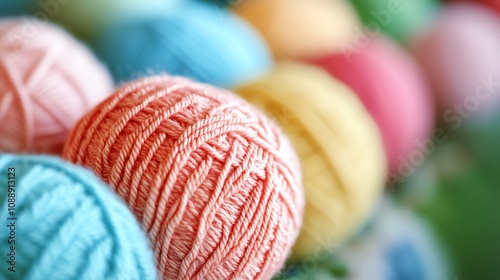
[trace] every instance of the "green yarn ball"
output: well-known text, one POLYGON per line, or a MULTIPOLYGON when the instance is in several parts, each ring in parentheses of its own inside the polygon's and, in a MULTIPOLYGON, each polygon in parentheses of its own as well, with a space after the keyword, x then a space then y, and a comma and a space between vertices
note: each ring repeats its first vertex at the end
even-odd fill
POLYGON ((434 0, 351 0, 357 10, 362 20, 369 29, 374 29, 378 26, 382 31, 401 42, 406 42, 411 36, 425 28, 433 19, 439 7, 438 1, 434 0))

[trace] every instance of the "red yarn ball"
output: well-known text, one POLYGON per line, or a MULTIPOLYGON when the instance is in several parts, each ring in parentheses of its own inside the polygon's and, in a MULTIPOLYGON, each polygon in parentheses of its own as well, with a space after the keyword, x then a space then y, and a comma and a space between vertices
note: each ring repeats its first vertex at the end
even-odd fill
POLYGON ((300 170, 297 158, 288 141, 278 128, 253 107, 232 93, 206 85, 194 83, 186 79, 162 76, 145 79, 125 85, 81 120, 73 132, 65 148, 64 158, 91 168, 115 189, 128 204, 149 234, 156 256, 161 276, 165 279, 268 279, 281 268, 299 232, 304 201, 300 170))

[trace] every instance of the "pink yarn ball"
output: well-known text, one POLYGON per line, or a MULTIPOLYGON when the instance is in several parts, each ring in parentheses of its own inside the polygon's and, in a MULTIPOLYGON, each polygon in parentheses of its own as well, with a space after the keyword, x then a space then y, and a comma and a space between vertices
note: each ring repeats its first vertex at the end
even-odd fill
POLYGON ((422 37, 415 41, 413 48, 432 80, 435 87, 441 115, 441 121, 452 124, 452 118, 462 115, 456 106, 461 106, 464 112, 462 119, 468 118, 478 120, 500 111, 500 88, 498 84, 500 80, 500 18, 492 11, 480 5, 465 3, 456 3, 445 6, 437 21, 433 25, 422 37), (493 80, 493 84, 484 83, 484 80, 493 80))
POLYGON ((124 199, 148 232, 156 257, 162 279, 270 279, 282 266, 299 232, 304 204, 304 197, 298 160, 290 144, 280 130, 259 111, 232 93, 211 86, 195 83, 183 78, 162 76, 143 79, 127 84, 89 113, 78 123, 65 148, 64 157, 70 161, 90 167, 124 199))
POLYGON ((82 45, 61 29, 50 24, 32 19, 8 19, 0 22, 0 151, 7 152, 51 153, 56 154, 61 153, 65 141, 70 131, 79 119, 89 110, 109 95, 113 88, 112 79, 105 69, 86 47, 82 45))
POLYGON ((422 141, 426 139, 431 131, 434 123, 434 106, 430 88, 421 70, 414 60, 394 43, 382 37, 372 41, 364 48, 354 49, 344 53, 336 53, 312 61, 312 63, 321 67, 353 89, 377 123, 381 132, 391 172, 395 172, 403 160, 413 151, 419 149, 415 141, 422 141))

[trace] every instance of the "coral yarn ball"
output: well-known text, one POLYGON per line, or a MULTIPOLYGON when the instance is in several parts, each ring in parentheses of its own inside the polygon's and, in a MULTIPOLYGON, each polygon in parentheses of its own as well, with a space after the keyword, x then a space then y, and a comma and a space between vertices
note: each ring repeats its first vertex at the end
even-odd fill
POLYGON ((386 162, 383 147, 377 127, 357 97, 349 88, 332 78, 328 73, 316 67, 291 63, 282 63, 270 74, 260 79, 236 89, 238 93, 276 119, 290 138, 301 159, 306 199, 306 204, 303 228, 293 250, 294 257, 298 259, 312 256, 322 249, 328 250, 333 248, 353 234, 369 215, 383 188, 386 171, 386 162))
POLYGON ((358 33, 360 24, 355 11, 347 1, 315 0, 248 0, 234 5, 234 11, 253 25, 262 35, 266 40, 276 59, 294 59, 315 56, 340 50, 344 45, 353 41, 358 33))
POLYGON ((115 189, 118 194, 127 202, 149 234, 156 256, 161 275, 165 279, 268 279, 281 268, 298 234, 301 223, 304 199, 298 160, 286 138, 264 115, 232 93, 206 85, 194 83, 184 78, 161 76, 148 78, 127 84, 82 119, 73 132, 64 152, 65 158, 91 168, 115 189))
POLYGON ((8 224, 0 232, 0 248, 3 254, 0 275, 0 279, 111 279, 115 280, 134 279, 155 280, 157 275, 153 254, 147 239, 138 222, 122 200, 89 170, 64 162, 58 158, 46 156, 25 156, 2 154, 0 160, 0 218, 8 224))
POLYGON ((428 31, 415 41, 413 48, 432 81, 436 91, 440 112, 443 116, 442 121, 456 128, 466 119, 476 121, 487 119, 493 114, 498 114, 500 107, 500 89, 499 85, 500 75, 500 18, 492 11, 482 6, 468 3, 446 4, 437 20, 428 31))
POLYGON ((113 85, 110 75, 89 50, 66 33, 60 29, 44 22, 33 20, 12 19, 0 22, 0 151, 13 152, 47 153, 60 154, 70 131, 79 119, 92 108, 112 93, 113 85))
POLYGON ((377 123, 381 132, 388 161, 391 171, 396 171, 401 163, 401 157, 406 158, 415 150, 420 149, 415 141, 424 141, 428 138, 434 123, 434 102, 430 87, 423 72, 415 61, 405 52, 389 40, 378 38, 362 49, 351 50, 344 53, 336 53, 313 60, 312 63, 325 69, 333 76, 348 85, 358 96, 377 123))
POLYGON ((269 69, 272 61, 266 45, 258 33, 240 18, 209 3, 201 3, 191 0, 181 6, 175 13, 137 20, 131 20, 118 23, 106 30, 95 42, 95 48, 99 56, 109 67, 116 81, 128 81, 148 75, 164 73, 188 77, 197 81, 223 87, 231 87, 261 74, 269 69))

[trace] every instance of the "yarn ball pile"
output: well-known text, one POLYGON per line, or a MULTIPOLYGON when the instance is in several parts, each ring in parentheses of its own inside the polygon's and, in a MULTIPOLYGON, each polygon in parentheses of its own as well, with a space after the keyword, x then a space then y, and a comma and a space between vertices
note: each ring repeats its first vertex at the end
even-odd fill
POLYGON ((370 42, 365 48, 342 53, 336 53, 313 60, 312 63, 321 67, 353 89, 377 123, 381 132, 391 173, 397 170, 401 161, 400 157, 407 158, 414 150, 419 149, 418 145, 415 141, 423 142, 428 138, 434 124, 434 103, 430 87, 427 83, 425 75, 414 60, 405 52, 389 40, 381 37, 370 42))
POLYGON ((360 24, 355 11, 346 1, 315 0, 304 1, 300 0, 248 0, 235 5, 233 10, 252 24, 262 35, 266 40, 276 59, 294 59, 315 56, 342 49, 343 45, 349 43, 356 37, 360 24))
POLYGON ((65 141, 70 131, 79 119, 92 108, 112 93, 113 85, 110 75, 89 50, 58 27, 36 20, 25 21, 21 19, 8 19, 0 22, 0 151, 8 152, 61 153, 65 141))
POLYGON ((123 22, 115 25, 105 32, 95 43, 97 52, 103 61, 107 63, 116 81, 126 81, 143 76, 165 72, 172 75, 182 75, 200 82, 209 83, 217 86, 230 87, 259 75, 270 67, 271 61, 270 55, 265 44, 256 31, 238 17, 211 4, 191 1, 181 6, 177 12, 167 16, 152 17, 141 20, 123 22))
POLYGON ((299 259, 312 255, 319 250, 330 250, 349 237, 368 216, 383 188, 386 171, 386 162, 382 142, 376 125, 354 93, 348 87, 333 79, 328 73, 318 68, 289 62, 280 64, 271 74, 256 81, 240 87, 235 91, 277 120, 292 141, 301 159, 306 199, 306 207, 303 227, 293 250, 294 258, 299 259))
POLYGON ((44 5, 50 20, 54 20, 80 37, 91 40, 100 34, 102 30, 115 23, 135 19, 148 18, 155 15, 164 15, 173 11, 178 4, 186 0, 144 0, 139 1, 135 0, 58 0, 56 1, 45 1, 45 4, 39 4, 42 8, 44 5))
POLYGON ((230 92, 207 85, 195 83, 180 77, 159 76, 144 79, 123 85, 116 93, 85 116, 74 129, 65 149, 64 156, 71 161, 91 168, 126 201, 149 234, 161 276, 166 279, 268 279, 281 268, 299 232, 304 202, 299 164, 291 145, 278 128, 256 109, 230 92))
POLYGON ((381 207, 364 236, 360 237, 338 251, 336 256, 347 265, 348 273, 344 280, 363 280, 367 279, 394 280, 421 280, 450 279, 450 275, 443 251, 438 245, 436 238, 426 223, 412 212, 387 200, 381 207))
POLYGON ((0 16, 11 16, 24 15, 34 11, 35 1, 31 0, 18 0, 14 1, 10 0, 0 0, 0 16))
POLYGON ((497 114, 500 103, 498 81, 500 81, 500 55, 498 51, 500 47, 500 20, 495 13, 482 6, 466 3, 457 3, 445 6, 442 13, 432 27, 416 42, 413 48, 417 56, 428 73, 435 87, 440 110, 446 123, 454 126, 458 125, 456 118, 480 120, 487 118, 492 114, 497 114), (462 109, 457 108, 459 105, 462 109))
POLYGON ((372 31, 382 31, 399 41, 403 43, 407 43, 412 40, 412 37, 417 35, 431 24, 439 10, 439 5, 437 0, 420 0, 416 1, 412 0, 352 0, 351 2, 356 8, 361 18, 366 25, 372 31))
POLYGON ((156 271, 153 255, 145 235, 131 212, 123 202, 89 171, 54 158, 46 156, 23 156, 4 154, 0 156, 0 217, 7 225, 0 232, 0 249, 2 253, 2 267, 0 274, 0 279, 156 279, 156 271))

